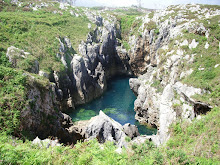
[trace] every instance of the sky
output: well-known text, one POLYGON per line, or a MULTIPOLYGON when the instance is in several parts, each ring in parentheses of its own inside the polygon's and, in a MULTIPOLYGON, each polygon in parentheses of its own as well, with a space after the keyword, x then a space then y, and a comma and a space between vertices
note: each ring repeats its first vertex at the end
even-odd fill
MULTIPOLYGON (((220 0, 141 0, 142 7, 154 9, 162 9, 170 5, 185 4, 194 3, 205 4, 220 5, 220 0)), ((127 7, 133 5, 137 5, 137 0, 76 0, 76 6, 83 6, 90 7, 99 6, 118 7, 127 7)))

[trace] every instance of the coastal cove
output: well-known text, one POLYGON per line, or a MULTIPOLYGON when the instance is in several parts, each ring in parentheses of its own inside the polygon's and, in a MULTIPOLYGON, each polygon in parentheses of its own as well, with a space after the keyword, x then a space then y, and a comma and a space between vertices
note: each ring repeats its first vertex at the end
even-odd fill
POLYGON ((129 86, 129 77, 122 76, 113 78, 109 81, 107 89, 104 94, 100 97, 86 104, 78 106, 73 112, 69 113, 69 114, 74 122, 76 122, 82 120, 88 120, 92 117, 98 115, 100 110, 101 110, 107 115, 116 121, 123 125, 127 123, 133 124, 137 126, 140 133, 140 134, 145 135, 149 135, 156 134, 157 130, 152 128, 148 128, 147 126, 142 125, 137 121, 135 119, 134 102, 136 98, 129 86))

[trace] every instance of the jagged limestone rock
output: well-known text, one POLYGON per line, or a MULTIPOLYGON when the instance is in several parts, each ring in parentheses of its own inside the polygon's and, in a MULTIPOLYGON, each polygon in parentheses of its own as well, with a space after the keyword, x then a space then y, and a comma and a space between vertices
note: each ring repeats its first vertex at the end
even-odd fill
POLYGON ((116 143, 119 147, 125 146, 126 144, 125 139, 126 135, 123 131, 123 129, 122 125, 117 122, 113 120, 102 112, 103 111, 100 111, 98 116, 95 117, 91 119, 86 129, 86 138, 88 139, 97 138, 100 143, 104 143, 106 141, 112 141, 116 143))
POLYGON ((130 123, 126 123, 128 124, 123 125, 123 133, 124 131, 126 135, 132 139, 140 135, 140 132, 139 134, 137 126, 133 125, 130 124, 130 123))

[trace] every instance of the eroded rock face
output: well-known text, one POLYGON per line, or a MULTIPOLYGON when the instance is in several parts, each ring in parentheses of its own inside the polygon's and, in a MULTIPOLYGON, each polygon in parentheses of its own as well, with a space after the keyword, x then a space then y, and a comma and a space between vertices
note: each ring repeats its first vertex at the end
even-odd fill
POLYGON ((156 128, 160 125, 158 124, 159 118, 159 100, 160 98, 155 89, 154 87, 153 89, 149 83, 151 80, 152 74, 154 71, 152 67, 151 69, 149 69, 147 73, 141 76, 138 77, 140 78, 132 78, 129 80, 129 84, 131 89, 137 96, 137 98, 134 103, 134 109, 136 113, 135 118, 135 119, 139 121, 140 123, 149 125, 155 128, 156 128))
MULTIPOLYGON (((116 24, 114 19, 110 21, 108 20, 103 20, 97 16, 96 19, 98 27, 95 28, 94 31, 89 33, 88 37, 86 42, 82 42, 79 46, 79 55, 75 54, 75 53, 68 38, 64 37, 58 39, 60 43, 60 51, 57 55, 61 60, 63 64, 67 69, 65 73, 61 73, 54 71, 53 76, 50 80, 56 83, 58 89, 56 92, 60 101, 61 109, 74 109, 75 106, 86 103, 90 101, 95 98, 99 97, 105 90, 107 86, 106 81, 113 76, 123 74, 132 74, 129 63, 129 57, 127 53, 123 48, 117 47, 117 42, 116 35, 119 33, 116 27, 116 24)), ((94 15, 94 13, 87 12, 90 15, 94 15)))
POLYGON ((72 129, 73 131, 78 133, 86 140, 94 139, 95 138, 101 143, 103 143, 107 141, 111 141, 115 143, 118 147, 127 146, 127 142, 125 141, 125 137, 128 136, 132 139, 140 135, 136 126, 132 125, 128 123, 123 126, 106 115, 101 111, 100 111, 98 116, 96 116, 87 121, 80 121, 68 128, 68 130, 71 134, 72 129))
POLYGON ((142 73, 146 72, 147 66, 151 62, 150 59, 150 45, 149 41, 150 39, 149 35, 145 35, 144 38, 138 37, 140 38, 137 38, 135 45, 131 51, 132 52, 128 55, 130 56, 130 60, 129 62, 133 72, 137 75, 144 74, 142 73))
POLYGON ((123 125, 123 130, 127 136, 131 138, 132 139, 140 135, 138 131, 138 130, 137 126, 133 125, 129 124, 131 123, 126 123, 128 124, 123 125))
MULTIPOLYGON (((179 5, 179 10, 174 18, 170 17, 168 19, 161 21, 165 16, 176 12, 171 7, 164 10, 154 12, 153 18, 149 18, 148 13, 143 19, 143 24, 140 28, 141 35, 128 37, 131 48, 129 53, 131 67, 134 73, 139 77, 130 79, 129 84, 134 93, 137 97, 134 104, 134 108, 136 113, 135 117, 139 122, 147 124, 157 128, 158 132, 153 141, 158 145, 166 142, 169 137, 168 129, 171 123, 172 123, 179 119, 192 120, 196 117, 209 111, 212 107, 209 105, 193 99, 191 97, 196 94, 201 95, 207 93, 207 91, 181 83, 181 80, 193 73, 194 69, 185 68, 185 64, 191 64, 195 62, 195 58, 199 54, 187 54, 184 48, 195 49, 200 43, 194 39, 189 39, 184 36, 183 31, 203 36, 207 38, 209 37, 210 29, 206 29, 203 24, 189 18, 185 18, 184 13, 187 9, 186 6, 179 5), (157 30, 149 30, 148 25, 153 23, 157 26, 157 30), (170 47, 170 42, 173 45, 170 47)), ((198 4, 194 6, 189 5, 190 9, 197 11, 196 17, 201 18, 206 18, 215 16, 218 12, 218 11, 196 10, 201 8, 198 4), (206 17, 204 13, 208 14, 206 17)), ((204 49, 208 49, 208 44, 207 42, 204 49)), ((201 66, 198 70, 205 70, 201 66)))
POLYGON ((137 86, 139 86, 137 94, 137 98, 134 104, 134 108, 136 112, 135 118, 141 123, 144 123, 152 126, 158 129, 158 133, 152 137, 152 140, 158 145, 165 143, 169 139, 169 135, 168 130, 170 125, 178 119, 192 120, 200 114, 204 114, 212 108, 210 105, 201 102, 195 101, 190 97, 196 94, 201 94, 207 92, 197 88, 190 87, 179 82, 177 82, 174 84, 168 83, 163 90, 162 93, 157 93, 155 87, 150 86, 147 80, 151 80, 143 76, 138 78, 130 80, 131 89, 135 90, 134 83, 137 83, 137 86))
POLYGON ((75 144, 77 140, 84 138, 76 131, 69 132, 67 129, 73 125, 72 120, 68 115, 61 113, 58 104, 55 92, 56 88, 55 84, 48 84, 47 86, 43 86, 36 81, 34 77, 31 77, 31 75, 26 75, 29 77, 27 90, 27 97, 29 102, 26 106, 26 110, 21 112, 21 125, 20 129, 24 131, 29 131, 33 136, 37 136, 43 140, 49 136, 57 137, 62 143, 66 143, 75 144))

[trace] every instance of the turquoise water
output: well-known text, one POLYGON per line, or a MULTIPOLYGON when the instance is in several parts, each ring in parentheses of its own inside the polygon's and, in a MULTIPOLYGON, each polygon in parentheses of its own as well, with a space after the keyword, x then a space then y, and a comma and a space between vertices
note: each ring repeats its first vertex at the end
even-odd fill
POLYGON ((99 111, 102 110, 107 115, 112 118, 116 121, 123 125, 126 123, 129 123, 134 124, 138 127, 140 134, 150 135, 156 133, 156 129, 150 129, 143 125, 141 125, 135 120, 134 103, 134 102, 136 98, 129 86, 129 78, 127 77, 117 77, 117 78, 110 79, 108 83, 108 87, 105 93, 100 97, 87 104, 79 106, 73 112, 69 114, 72 117, 73 121, 85 120, 89 120, 90 118, 95 116, 98 115, 99 111))

